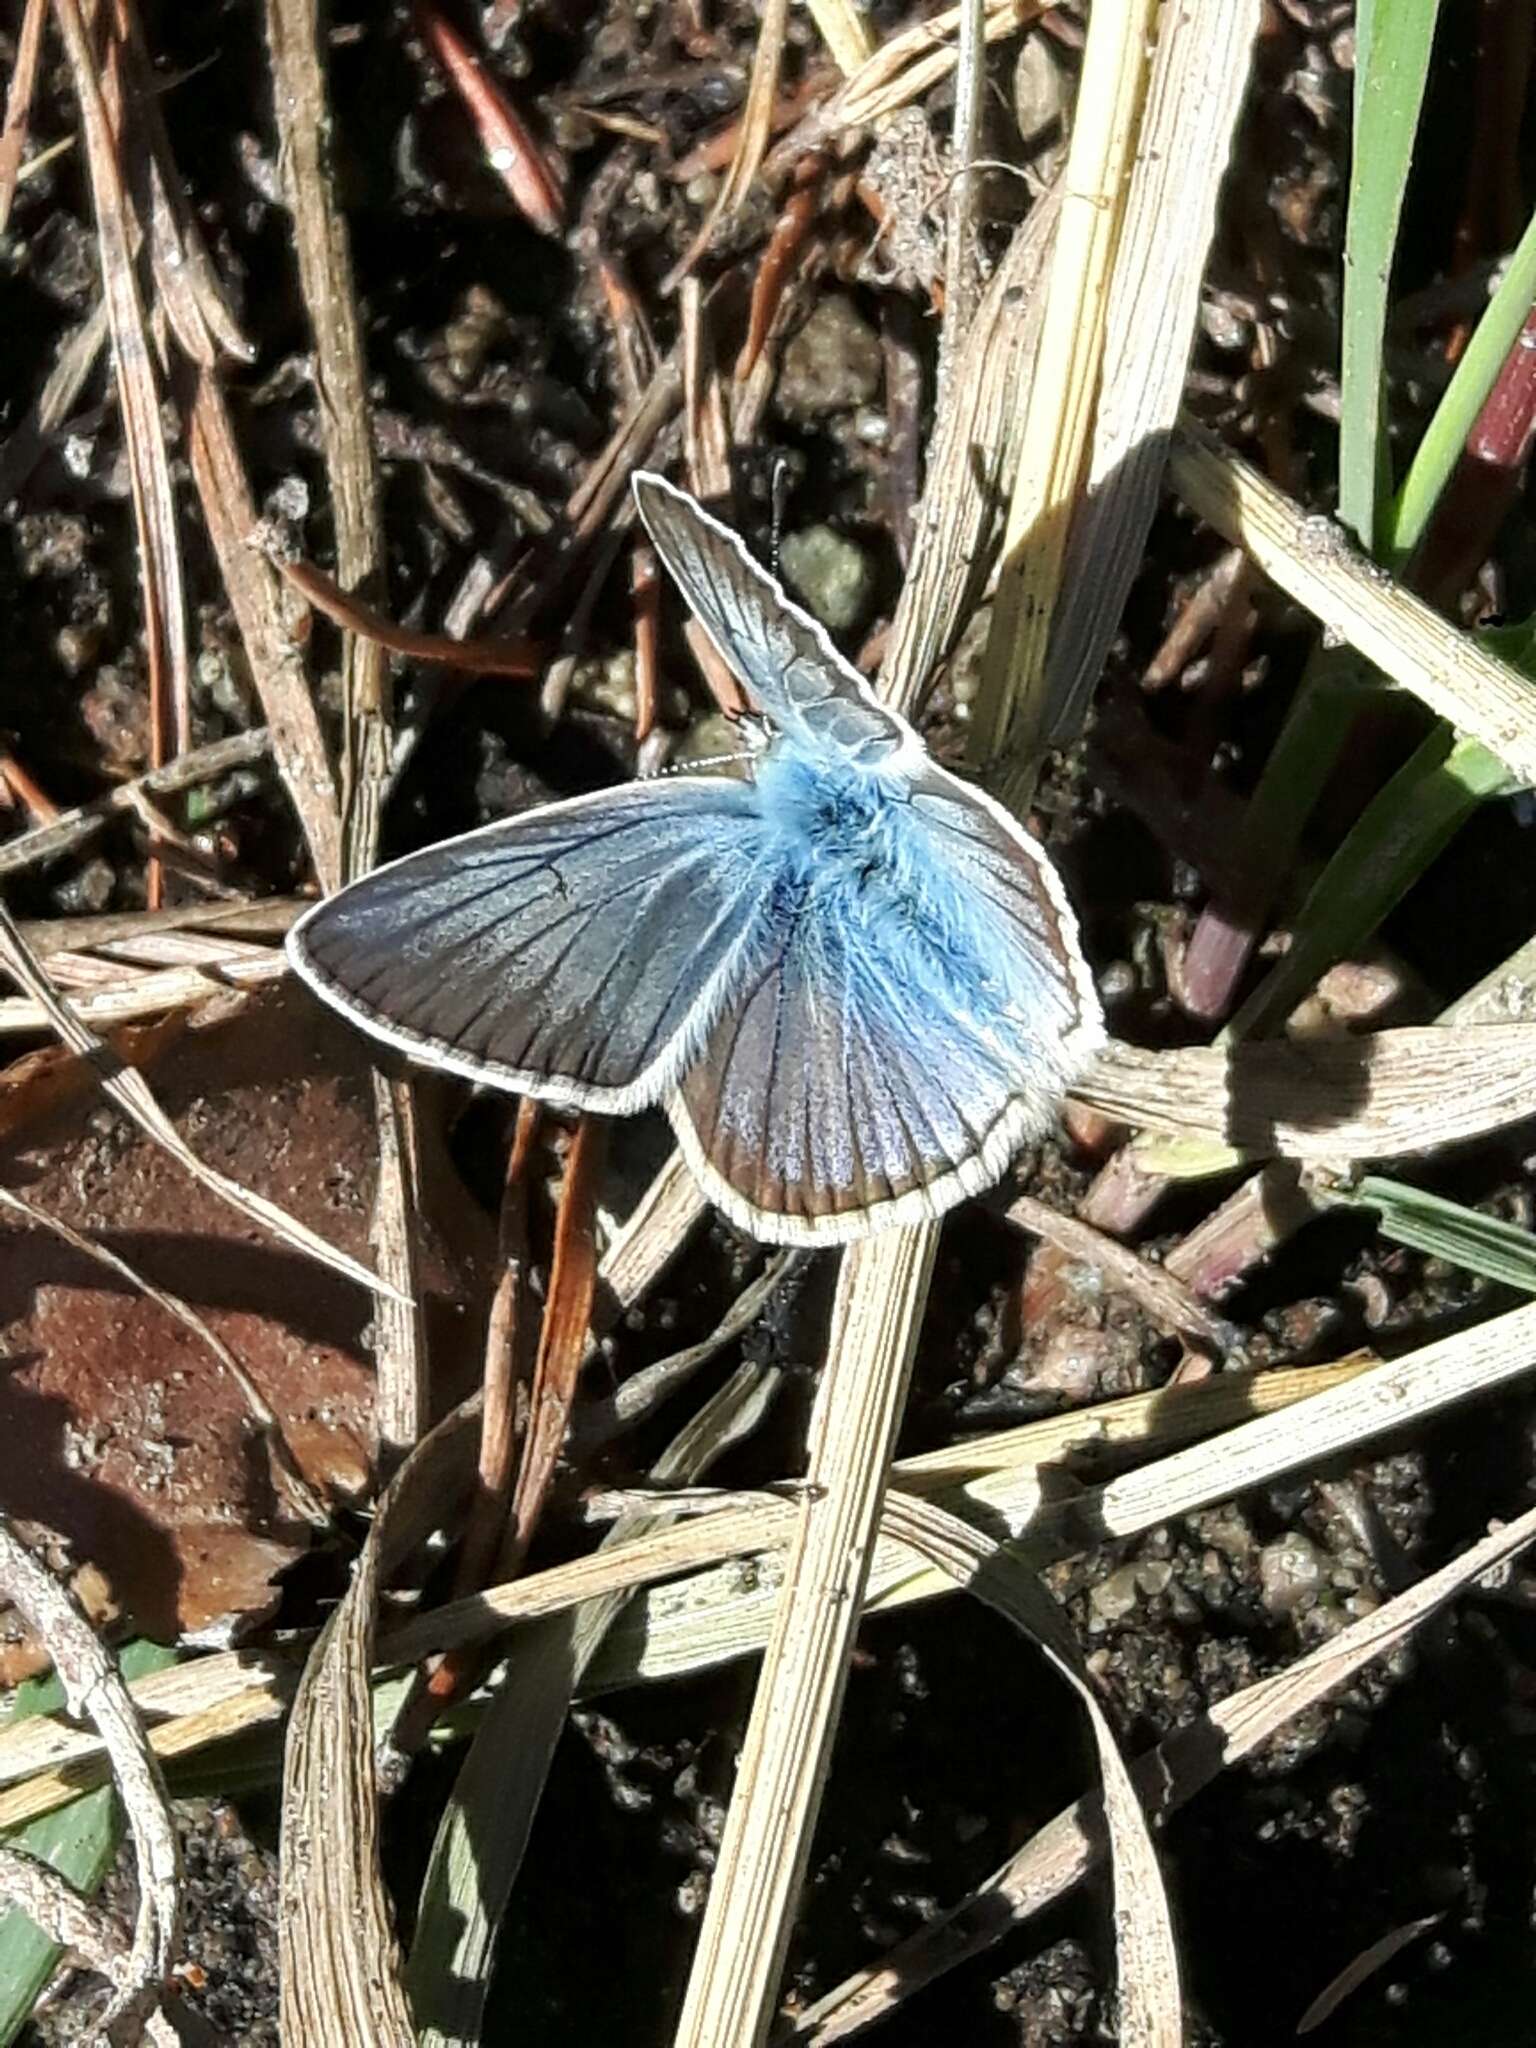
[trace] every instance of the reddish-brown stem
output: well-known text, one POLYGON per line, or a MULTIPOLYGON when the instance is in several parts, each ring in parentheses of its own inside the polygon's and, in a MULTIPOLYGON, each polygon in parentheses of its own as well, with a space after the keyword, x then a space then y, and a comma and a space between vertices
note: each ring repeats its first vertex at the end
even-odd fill
POLYGON ((765 343, 776 312, 801 251, 816 222, 821 207, 821 187, 831 161, 821 150, 805 154, 795 166, 787 198, 756 270, 750 306, 747 336, 734 370, 738 383, 749 377, 765 343))
POLYGON ((501 86, 485 68, 478 54, 429 0, 416 0, 415 17, 421 37, 466 107, 488 161, 524 218, 542 233, 557 237, 564 227, 565 201, 563 183, 548 152, 542 147, 501 86))
POLYGON ((631 585, 635 654, 635 738, 637 745, 648 738, 655 725, 658 697, 658 643, 660 608, 660 582, 655 551, 647 541, 637 540, 631 554, 631 585))
POLYGON ((529 1414, 510 1517, 495 1570, 498 1581, 513 1577, 521 1567, 548 1493, 557 1458, 566 1436, 577 1380, 586 1353, 597 1281, 596 1200, 606 1145, 606 1127, 600 1119, 585 1115, 578 1124, 568 1154, 557 1219, 550 1282, 530 1392, 529 1414))
POLYGON ((314 608, 346 630, 408 658, 481 673, 530 678, 540 674, 542 657, 535 643, 519 636, 456 639, 399 626, 350 592, 343 591, 331 578, 309 563, 277 561, 283 577, 314 608))

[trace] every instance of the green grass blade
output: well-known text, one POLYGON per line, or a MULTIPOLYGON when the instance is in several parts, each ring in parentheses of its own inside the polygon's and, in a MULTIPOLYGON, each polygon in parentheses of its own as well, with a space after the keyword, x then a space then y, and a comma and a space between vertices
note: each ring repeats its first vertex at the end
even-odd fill
POLYGON ((1385 522, 1384 559, 1396 570, 1410 558, 1500 371, 1536 299, 1536 219, 1533 215, 1437 406, 1385 522))
MULTIPOLYGON (((9 1834, 5 1840, 48 1863, 79 1890, 89 1895, 101 1884, 115 1857, 124 1825, 113 1788, 101 1787, 9 1834)), ((61 1951, 21 1910, 14 1909, 0 1914, 0 2048, 7 2048, 16 2038, 57 1967, 61 1951)), ((57 1711, 64 1705, 63 1692, 55 1677, 27 1681, 16 1689, 1 1719, 8 1723, 34 1714, 57 1711)), ((177 1661, 177 1652, 152 1643, 138 1642, 126 1645, 119 1660, 125 1676, 132 1680, 177 1661)))
POLYGON ((1383 1235, 1419 1251, 1457 1265, 1486 1278, 1536 1295, 1536 1233, 1383 1176, 1364 1176, 1344 1198, 1353 1205, 1375 1209, 1383 1235))
POLYGON ((1383 363, 1388 291, 1402 205, 1422 103, 1439 0, 1361 0, 1357 18, 1357 75, 1342 314, 1339 517, 1372 552, 1378 537, 1378 519, 1391 483, 1383 363))
POLYGON ((1255 1036, 1278 1027, 1326 969, 1370 935, 1480 802, 1511 787, 1508 769, 1476 741, 1457 738, 1449 727, 1440 723, 1365 809, 1312 888, 1296 920, 1291 948, 1228 1024, 1225 1037, 1255 1036))
POLYGON ((1250 798, 1244 826, 1244 850, 1251 873, 1276 883, 1289 872, 1317 796, 1332 773, 1347 742, 1366 691, 1379 684, 1379 676, 1350 649, 1318 645, 1309 658, 1294 699, 1250 798))

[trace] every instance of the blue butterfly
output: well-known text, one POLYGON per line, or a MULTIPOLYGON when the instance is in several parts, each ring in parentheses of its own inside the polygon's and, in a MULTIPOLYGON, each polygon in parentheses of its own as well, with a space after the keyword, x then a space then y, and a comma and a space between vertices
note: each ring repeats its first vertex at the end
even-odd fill
POLYGON ((367 1031, 414 1058, 473 1080, 588 1111, 622 1115, 663 1104, 702 1188, 736 1225, 770 1243, 826 1246, 935 1216, 997 1182, 1021 1145, 1051 1125, 1061 1097, 1104 1041, 1100 1011, 1067 898, 1045 854, 998 803, 945 771, 735 535, 659 475, 638 473, 633 490, 645 527, 698 619, 763 716, 750 782, 723 776, 671 775, 544 806, 395 861, 317 905, 290 932, 288 958, 309 987, 367 1031))

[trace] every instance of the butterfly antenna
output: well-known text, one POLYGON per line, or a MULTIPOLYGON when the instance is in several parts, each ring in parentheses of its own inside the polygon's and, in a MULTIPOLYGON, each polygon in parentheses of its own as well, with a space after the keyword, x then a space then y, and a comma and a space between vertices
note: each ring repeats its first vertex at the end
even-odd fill
POLYGON ((776 580, 782 581, 781 564, 781 543, 785 511, 792 482, 791 465, 787 457, 781 454, 774 459, 770 480, 771 533, 770 550, 770 567, 776 580))

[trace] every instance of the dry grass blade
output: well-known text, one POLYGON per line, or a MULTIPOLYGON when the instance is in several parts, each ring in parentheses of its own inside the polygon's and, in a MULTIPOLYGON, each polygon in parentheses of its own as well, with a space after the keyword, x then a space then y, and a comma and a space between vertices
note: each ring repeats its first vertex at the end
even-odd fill
MULTIPOLYGON (((1251 1374, 1233 1372, 1153 1394, 1131 1396, 901 1461, 892 1479, 906 1493, 940 1498, 961 1513, 973 1488, 983 1517, 1024 1529, 1042 1502, 1036 1468, 1089 1449, 1144 1450, 1186 1442, 1231 1424, 1290 1407, 1360 1377, 1370 1365, 1350 1360, 1337 1365, 1251 1374)), ((742 1509, 728 1508, 631 1544, 561 1565, 406 1622, 381 1647, 388 1662, 408 1663, 453 1641, 484 1641, 517 1620, 532 1619, 611 1592, 633 1590, 726 1557, 779 1549, 788 1541, 798 1510, 787 1501, 765 1497, 742 1509)), ((710 1636, 701 1580, 686 1581, 675 1589, 677 1618, 660 1623, 669 1640, 662 1654, 668 1676, 761 1649, 778 1574, 764 1567, 767 1592, 739 1609, 745 1625, 710 1636), (694 1602, 701 1624, 690 1643, 686 1608, 694 1602)), ((901 1546, 883 1543, 873 1574, 884 1604, 903 1604, 944 1590, 943 1580, 924 1572, 901 1546)), ((653 1610, 602 1676, 605 1687, 650 1674, 644 1655, 632 1657, 657 1618, 653 1610)), ((0 1737, 0 1781, 36 1753, 20 1730, 0 1737)))
POLYGON ((169 326, 189 360, 210 369, 221 351, 240 362, 253 362, 257 351, 242 333, 224 292, 172 157, 160 103, 161 88, 144 43, 141 24, 131 0, 113 0, 110 10, 125 103, 132 107, 141 138, 128 159, 136 215, 146 227, 156 289, 169 326))
POLYGON ((599 1265, 599 1287, 610 1305, 625 1307, 643 1298, 707 1212, 707 1201, 679 1153, 671 1154, 609 1245, 599 1265))
POLYGON ((749 1724, 682 2015, 675 2037, 676 2048, 743 2048, 765 2040, 774 2017, 778 1980, 827 1768, 895 1436, 899 1425, 937 1238, 932 1227, 883 1234, 844 1254, 825 1366, 809 1437, 806 1474, 809 1495, 800 1510, 749 1724))
POLYGON ((1016 394, 1031 381, 1044 303, 1039 287, 1046 271, 1059 208, 1053 193, 1035 205, 988 284, 945 392, 929 451, 927 480, 914 523, 914 549, 891 629, 884 674, 900 684, 909 706, 946 656, 985 592, 996 550, 999 524, 1016 467, 1023 418, 1016 394))
MULTIPOLYGON (((338 581, 365 594, 382 572, 384 554, 371 412, 346 229, 335 195, 328 143, 331 127, 321 51, 324 33, 316 0, 266 0, 266 22, 275 80, 274 102, 280 133, 285 198, 292 218, 300 281, 314 337, 314 373, 318 422, 335 527, 338 581)), ((350 635, 343 647, 343 699, 350 723, 343 795, 348 878, 373 865, 388 746, 386 675, 381 647, 350 635)))
MULTIPOLYGON (((236 1703, 248 1726, 277 1717, 297 1675, 286 1659, 262 1651, 244 1650, 188 1659, 129 1682, 136 1710, 150 1724, 152 1748, 179 1722, 236 1703)), ((100 1737, 63 1716, 33 1715, 12 1723, 0 1735, 0 1784, 12 1786, 40 1772, 76 1767, 103 1755, 100 1737)), ((9 1830, 26 1817, 6 1811, 0 1821, 0 1829, 9 1830)))
MULTIPOLYGON (((294 1676, 287 1673, 262 1685, 235 1687, 216 1673, 209 1689, 217 1695, 213 1703, 148 1731, 149 1750, 162 1762, 200 1753, 235 1736, 281 1721, 294 1676)), ((87 1745, 75 1760, 45 1772, 0 1794, 0 1829, 10 1829, 54 1810, 106 1781, 111 1774, 100 1744, 87 1745)))
MULTIPOLYGON (((335 528, 338 580, 345 589, 367 592, 382 576, 385 552, 365 361, 345 223, 335 195, 328 145, 330 123, 321 53, 324 32, 317 0, 267 0, 266 13, 287 202, 293 221, 300 280, 315 340, 314 375, 319 426, 335 528)), ((377 1419, 381 1445, 393 1453, 417 1440, 429 1407, 424 1333, 416 1299, 413 1215, 417 1168, 411 1083, 378 1075, 374 1090, 380 1154, 372 1238, 380 1278, 373 1350, 378 1383, 377 1419)), ((343 637, 342 692, 346 733, 342 780, 341 848, 343 880, 365 873, 376 861, 391 744, 388 671, 382 646, 350 632, 343 637)))
POLYGON ((378 1593, 395 1561, 441 1523, 470 1483, 476 1452, 479 1416, 468 1404, 421 1441, 381 1497, 350 1587, 307 1661, 290 1719, 284 1767, 280 1924, 281 2026, 285 2048, 333 2048, 338 2041, 368 2043, 371 2048, 417 2048, 378 1858, 379 1802, 373 1754, 370 1679, 378 1593))
MULTIPOLYGON (((574 1614, 532 1631, 519 1642, 458 1780, 434 1848, 408 1972, 412 2000, 422 2031, 422 2048, 471 2048, 483 2038, 485 2000, 507 1899, 517 1877, 552 1753, 582 1675, 624 1601, 624 1593, 611 1591, 574 1614)), ((658 1460, 651 1477, 660 1485, 701 1479, 715 1460, 757 1425, 778 1381, 779 1373, 745 1365, 691 1421, 658 1460)), ((625 1517, 609 1532, 598 1554, 618 1553, 668 1526, 669 1510, 625 1517)))
POLYGON ((1522 1021, 1536 1022, 1536 937, 1531 939, 1441 1013, 1442 1024, 1481 1028, 1491 1023, 1522 1021))
POLYGON ((806 1254, 790 1251, 772 1256, 761 1275, 743 1291, 713 1331, 697 1343, 630 1374, 612 1394, 587 1403, 576 1420, 568 1452, 579 1466, 620 1433, 635 1426, 681 1390, 703 1366, 750 1328, 763 1307, 792 1271, 804 1263, 806 1254))
POLYGON ((974 714, 973 758, 980 767, 996 762, 1010 736, 1020 704, 1040 686, 1069 528, 1086 462, 1100 372, 1109 270, 1122 225, 1158 0, 1099 0, 1091 15, 1042 326, 1037 370, 1028 390, 1019 459, 1003 542, 1004 551, 974 714))
POLYGON ((1529 1115, 1536 1096, 1536 1024, 1505 1024, 1463 1030, 1424 1025, 1340 1039, 1261 1041, 1151 1052, 1112 1042, 1072 1094, 1113 1118, 1230 1150, 1189 1156, 1190 1170, 1217 1170, 1231 1163, 1231 1153, 1322 1161, 1381 1159, 1426 1150, 1486 1132, 1529 1115))
MULTIPOLYGON (((1067 1512, 1049 1514, 1047 1496, 1059 1496, 1061 1489, 1043 1484, 1037 1467, 1081 1446, 1188 1441, 1219 1422, 1272 1413, 1317 1390, 1358 1378, 1372 1366, 1346 1361, 1298 1374, 1220 1375, 1204 1383, 1052 1420, 1010 1440, 1011 1462, 994 1468, 987 1461, 992 1447, 974 1443, 899 1465, 893 1478, 906 1490, 941 1494, 952 1508, 990 1529, 1039 1535, 1042 1563, 1090 1540, 1106 1512, 1115 1514, 1117 1534, 1137 1534, 1149 1521, 1122 1528, 1154 1495, 1124 1505, 1106 1488, 1082 1497, 1086 1513, 1075 1522, 1067 1512), (1196 1394, 1207 1394, 1216 1405, 1208 1409, 1196 1394)), ((658 1587, 624 1619, 590 1676, 593 1690, 681 1675, 759 1650, 771 1628, 780 1573, 768 1560, 745 1588, 736 1570, 701 1572, 677 1587, 658 1587)), ((868 1597, 870 1609, 905 1605, 946 1592, 946 1582, 923 1568, 902 1546, 880 1541, 870 1571, 868 1597)), ((766 1504, 758 1512, 765 1535, 777 1530, 779 1510, 766 1504)), ((1221 1494, 1219 1485, 1196 1505, 1221 1494)))
MULTIPOLYGON (((212 947, 202 963, 152 972, 121 969, 108 982, 74 996, 75 1015, 91 1028, 108 1029, 128 1021, 196 1007, 232 989, 249 990, 281 981, 287 970, 282 954, 273 948, 245 949, 238 952, 212 947)), ((0 998, 0 1036, 31 1035, 47 1028, 51 1015, 43 1004, 26 998, 0 998)))
MULTIPOLYGON (((1216 1438, 1064 1500, 1043 1484, 1033 1462, 992 1470, 966 1471, 965 1455, 976 1465, 978 1446, 964 1446, 944 1460, 924 1459, 897 1470, 902 1489, 931 1492, 935 1477, 953 1509, 987 1528, 1027 1540, 1029 1557, 1043 1564, 1113 1539, 1127 1538, 1436 1413, 1473 1393, 1486 1393, 1536 1368, 1536 1308, 1526 1308, 1386 1364, 1340 1363, 1339 1378, 1283 1416, 1260 1396, 1270 1376, 1262 1374, 1237 1388, 1224 1388, 1225 1375, 1206 1385, 1252 1403, 1256 1416, 1216 1438)), ((622 1625, 591 1676, 595 1687, 674 1676, 752 1651, 764 1638, 775 1606, 772 1584, 743 1591, 738 1577, 716 1571, 693 1579, 682 1589, 660 1588, 622 1625)), ((944 1591, 944 1582, 917 1564, 901 1546, 881 1540, 870 1568, 867 1599, 871 1608, 903 1605, 944 1591)), ((1179 1427, 1182 1394, 1195 1395, 1195 1387, 1162 1391, 1155 1410, 1159 1427, 1179 1427)), ((1085 1418, 1058 1418, 1081 1429, 1085 1418)), ((1185 1427, 1199 1410, 1182 1410, 1185 1427)))
POLYGON ((1393 1929, 1352 1960, 1311 2002, 1296 2024, 1295 2032, 1299 2038, 1313 2031, 1333 2014, 1346 1998, 1413 1942, 1442 1922, 1445 1916, 1443 1911, 1422 1917, 1393 1929))
POLYGON ((123 1678, 68 1593, 0 1518, 0 1589, 29 1622, 51 1654, 70 1712, 96 1724, 130 1825, 137 1861, 139 1896, 132 1946, 101 2027, 105 2033, 121 2020, 141 2019, 152 2009, 175 1958, 181 1911, 181 1867, 176 1834, 162 1778, 123 1678))
POLYGON ((0 502, 16 494, 32 473, 46 451, 55 432, 74 407, 109 336, 106 302, 99 299, 89 314, 60 344, 50 373, 36 404, 0 448, 0 502))
POLYGON ((271 1458, 275 1488, 299 1515, 319 1527, 329 1526, 330 1516, 302 1473, 282 1430, 281 1422, 248 1372, 225 1343, 185 1301, 151 1283, 115 1253, 7 1189, 0 1186, 0 1206, 51 1233, 80 1253, 110 1270, 152 1300, 203 1342, 219 1365, 238 1386, 271 1458))
MULTIPOLYGON (((874 125, 925 94, 957 67, 958 55, 955 40, 967 0, 953 6, 887 40, 852 71, 820 124, 828 129, 874 125)), ((1052 0, 987 0, 982 26, 985 42, 1001 40, 1039 18, 1052 0)))
POLYGON ((173 761, 124 783, 89 803, 60 813, 57 818, 21 834, 0 846, 0 877, 78 850, 116 816, 138 813, 141 800, 177 793, 263 759, 272 745, 268 732, 259 729, 228 737, 182 754, 173 761))
POLYGON ((1047 740, 1071 737, 1079 724, 1143 556, 1181 400, 1219 192, 1248 78, 1261 12, 1259 0, 1195 0, 1164 12, 1109 291, 1102 398, 1096 417, 1086 496, 1072 526, 1063 585, 1073 594, 1053 630, 1041 703, 1047 740))
POLYGON ((22 922, 20 929, 40 961, 99 954, 106 958, 154 965, 181 964, 203 956, 199 948, 224 944, 224 933, 232 940, 281 939, 309 905, 300 897, 269 897, 210 903, 183 903, 157 911, 125 910, 22 922), (212 931, 213 937, 196 936, 212 931))
POLYGON ((1376 1363, 1371 1354, 1357 1353, 1326 1365, 1256 1370, 1241 1369, 1102 1402, 936 1449, 898 1463, 893 1478, 904 1490, 928 1494, 953 1484, 1070 1460, 1081 1453, 1118 1451, 1119 1462, 1141 1462, 1148 1455, 1305 1402, 1332 1387, 1353 1381, 1376 1363))
POLYGON ((807 0, 808 8, 839 70, 850 75, 871 56, 873 41, 864 13, 850 0, 807 0))
POLYGON ((1344 530, 1325 515, 1308 513, 1202 428, 1184 419, 1170 458, 1171 485, 1188 507, 1226 539, 1244 547, 1260 570, 1319 621, 1327 635, 1346 644, 1464 733, 1480 741, 1525 783, 1536 783, 1536 684, 1451 623, 1353 548, 1344 530))
POLYGON ((1087 1712, 1099 1762, 1114 1887, 1119 1970, 1120 2041, 1123 2048, 1181 2048, 1183 2033, 1178 1961, 1168 1900, 1146 1816, 1078 1645, 1058 1608, 1016 1554, 942 1508, 893 1495, 886 1506, 885 1531, 908 1545, 932 1567, 986 1603, 1021 1630, 1037 1645, 1078 1697, 1087 1712))
MULTIPOLYGON (((1286 1671, 1235 1694, 1138 1761, 1134 1775, 1161 1815, 1174 1811, 1207 1785, 1222 1769, 1242 1760, 1299 1713, 1404 1641, 1436 1611, 1536 1541, 1536 1511, 1532 1509, 1417 1585, 1345 1629, 1286 1671)), ((1089 1873, 1104 1851, 1104 1830, 1097 1798, 1084 1798, 1057 1816, 971 1896, 869 1970, 851 1977, 808 2009, 792 2029, 793 2038, 816 2048, 849 2039, 941 1975, 984 1951, 1024 1921, 1056 1901, 1089 1873)))
POLYGON ((740 205, 761 165, 771 136, 779 73, 788 23, 788 0, 764 0, 756 48, 734 156, 709 212, 685 254, 662 283, 663 294, 674 292, 708 247, 720 223, 740 205))
POLYGON ((1472 1395, 1485 1394, 1536 1369, 1536 1305, 1528 1305, 1370 1368, 1285 1413, 1255 1418, 1206 1443, 1187 1448, 1114 1480, 1041 1518, 1036 1533, 1053 1548, 1060 1542, 1074 1548, 1087 1530, 1095 1532, 1091 1540, 1138 1532, 1370 1441, 1388 1429, 1403 1428, 1472 1395))
POLYGON ((141 1074, 121 1066, 108 1048, 81 1021, 71 1005, 59 996, 7 910, 0 904, 0 963, 42 1006, 54 1031, 68 1048, 94 1066, 100 1087, 154 1142, 162 1147, 205 1187, 288 1245, 364 1286, 378 1291, 382 1283, 364 1267, 331 1245, 283 1209, 206 1164, 193 1151, 163 1112, 141 1074))
POLYGON ((957 69, 951 139, 951 169, 945 235, 944 307, 939 378, 941 390, 952 372, 954 358, 972 324, 979 288, 978 252, 975 235, 975 162, 980 153, 982 98, 985 70, 982 0, 967 0, 961 11, 957 45, 957 69))
POLYGON ((392 1076, 376 1068, 372 1078, 379 1156, 371 1232, 376 1271, 373 1355, 376 1379, 375 1417, 380 1451, 386 1466, 421 1436, 429 1415, 428 1364, 416 1272, 418 1231, 418 1144, 415 1089, 409 1078, 392 1076))
MULTIPOLYGON (((1331 1366, 1220 1374, 1205 1381, 1116 1400, 901 1462, 893 1475, 905 1490, 963 1505, 963 1490, 991 1474, 1019 1474, 1088 1448, 1152 1449, 1283 1408, 1360 1376, 1370 1364, 1352 1360, 1331 1366)), ((788 1542, 798 1511, 789 1501, 763 1498, 742 1509, 725 1509, 453 1602, 397 1626, 378 1647, 384 1666, 408 1666, 439 1652, 483 1644, 515 1624, 647 1586, 732 1558, 775 1551, 788 1542)), ((143 1712, 162 1718, 151 1737, 159 1754, 188 1754, 204 1737, 182 1735, 188 1725, 228 1714, 235 1726, 257 1726, 276 1718, 294 1676, 288 1661, 261 1652, 241 1651, 210 1656, 139 1680, 130 1689, 143 1712)), ((78 1767, 100 1753, 94 1736, 47 1716, 36 1716, 0 1732, 0 1785, 41 1771, 78 1767)), ((79 1788, 74 1782, 34 1780, 13 1793, 0 1793, 0 1828, 47 1810, 79 1788)), ((760 1649, 766 1630, 748 1627, 722 1646, 695 1632, 667 1674, 760 1649)), ((884 1573, 898 1603, 945 1590, 945 1582, 928 1580, 904 1553, 898 1574, 884 1573)), ((645 1676, 644 1659, 625 1651, 603 1677, 609 1685, 645 1676)), ((688 1600, 703 1590, 698 1579, 677 1589, 688 1600)), ((643 1644, 652 1616, 633 1640, 643 1644)))
POLYGON ((56 0, 55 13, 63 34, 84 131, 103 282, 139 542, 151 695, 151 756, 155 767, 190 745, 191 681, 185 629, 185 598, 173 492, 151 344, 133 264, 134 229, 89 38, 75 0, 56 0))

